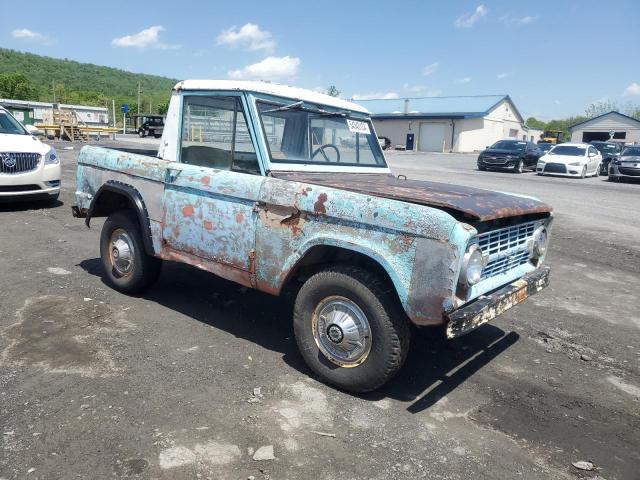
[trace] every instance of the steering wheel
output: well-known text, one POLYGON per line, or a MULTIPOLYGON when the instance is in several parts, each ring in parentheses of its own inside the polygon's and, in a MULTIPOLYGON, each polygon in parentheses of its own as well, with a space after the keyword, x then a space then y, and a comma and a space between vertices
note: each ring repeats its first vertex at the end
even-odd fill
POLYGON ((332 161, 327 155, 324 150, 327 148, 333 148, 336 152, 337 156, 336 163, 339 163, 341 158, 340 153, 337 147, 333 144, 325 144, 319 147, 312 153, 311 158, 312 159, 319 153, 321 153, 325 160, 325 161, 330 162, 332 161))

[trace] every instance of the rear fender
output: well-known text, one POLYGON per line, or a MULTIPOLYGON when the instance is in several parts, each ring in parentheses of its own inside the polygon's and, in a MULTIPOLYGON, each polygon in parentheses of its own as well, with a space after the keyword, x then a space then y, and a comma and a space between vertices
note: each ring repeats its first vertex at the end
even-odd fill
POLYGON ((92 217, 105 217, 116 211, 126 208, 132 209, 136 213, 142 233, 142 238, 146 252, 150 255, 155 255, 153 245, 149 215, 144 201, 141 194, 135 187, 118 181, 110 180, 101 186, 92 200, 86 215, 85 223, 89 228, 92 217))

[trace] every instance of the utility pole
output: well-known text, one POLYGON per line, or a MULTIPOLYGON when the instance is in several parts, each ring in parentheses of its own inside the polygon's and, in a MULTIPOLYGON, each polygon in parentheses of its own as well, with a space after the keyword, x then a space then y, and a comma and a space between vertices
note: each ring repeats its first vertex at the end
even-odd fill
POLYGON ((139 116, 140 112, 140 103, 141 87, 140 80, 138 83, 138 89, 137 106, 137 113, 139 116))
POLYGON ((51 82, 53 83, 52 88, 53 86, 53 103, 56 103, 55 90, 55 81, 51 82))
POLYGON ((116 121, 115 104, 115 99, 112 99, 112 111, 113 119, 112 117, 113 122, 113 126, 115 129, 116 125, 116 121))

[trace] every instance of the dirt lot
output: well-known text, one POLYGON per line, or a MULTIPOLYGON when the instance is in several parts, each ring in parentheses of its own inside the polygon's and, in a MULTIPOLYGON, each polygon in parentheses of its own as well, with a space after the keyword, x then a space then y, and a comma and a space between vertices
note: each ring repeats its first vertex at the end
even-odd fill
POLYGON ((0 205, 0 479, 28 478, 301 479, 387 479, 391 478, 476 479, 640 478, 640 208, 640 184, 613 184, 602 178, 579 180, 476 171, 474 155, 389 155, 395 173, 539 196, 557 209, 548 264, 553 267, 551 287, 487 326, 450 343, 428 334, 417 335, 405 368, 397 378, 380 391, 364 396, 347 395, 313 380, 297 352, 290 323, 291 301, 247 290, 180 264, 166 264, 160 282, 143 297, 127 297, 108 288, 102 281, 98 257, 99 219, 90 230, 71 216, 77 148, 67 151, 57 144, 64 168, 62 200, 51 208, 33 204, 0 205), (254 451, 272 445, 275 460, 253 460, 254 451), (591 461, 596 469, 586 472, 571 465, 577 461, 591 461))

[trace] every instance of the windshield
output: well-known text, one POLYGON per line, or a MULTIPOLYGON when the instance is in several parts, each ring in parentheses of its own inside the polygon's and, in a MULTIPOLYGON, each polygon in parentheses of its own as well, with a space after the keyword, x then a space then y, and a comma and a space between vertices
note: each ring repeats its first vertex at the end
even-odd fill
POLYGON ((640 147, 628 147, 623 150, 622 155, 623 156, 640 156, 640 147))
POLYGON ((577 156, 584 156, 586 152, 586 148, 577 146, 569 146, 559 145, 552 149, 549 153, 551 155, 556 155, 577 156))
POLYGON ((592 144, 602 153, 617 153, 618 149, 616 145, 608 144, 594 144, 596 143, 592 144))
POLYGON ((387 167, 377 138, 374 134, 370 121, 346 117, 326 112, 301 109, 299 105, 289 107, 259 102, 258 106, 262 124, 269 148, 271 161, 281 163, 320 164, 325 165, 330 164, 347 166, 387 167))
POLYGON ((498 141, 491 146, 492 149, 508 150, 513 151, 523 151, 526 147, 527 142, 513 141, 498 141))
POLYGON ((28 134, 19 122, 12 116, 7 112, 3 110, 0 110, 0 134, 9 134, 26 135, 28 134))

